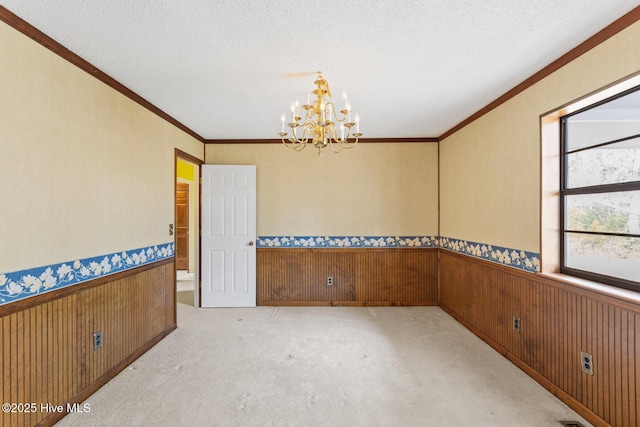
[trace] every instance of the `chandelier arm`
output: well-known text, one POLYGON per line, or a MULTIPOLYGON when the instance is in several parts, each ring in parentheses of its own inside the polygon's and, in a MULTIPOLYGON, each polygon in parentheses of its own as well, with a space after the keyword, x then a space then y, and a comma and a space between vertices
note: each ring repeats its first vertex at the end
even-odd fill
POLYGON ((282 141, 285 147, 292 149, 296 151, 301 151, 307 146, 307 142, 288 142, 283 139, 282 137, 282 141))
POLYGON ((330 101, 325 104, 325 108, 331 105, 331 110, 333 114, 332 114, 335 119, 336 122, 340 122, 341 123, 345 121, 347 117, 347 114, 342 112, 347 110, 340 111, 338 110, 333 102, 334 101, 330 101), (341 119, 337 116, 339 111, 342 115, 341 119))
POLYGON ((358 142, 358 138, 356 138, 355 141, 351 142, 338 142, 338 144, 341 148, 346 149, 350 149, 354 147, 358 142))
POLYGON ((345 104, 343 109, 338 109, 332 99, 328 83, 319 71, 316 82, 316 89, 312 91, 316 98, 312 102, 308 93, 307 98, 307 103, 301 106, 304 111, 303 117, 297 117, 300 112, 297 101, 292 108, 292 122, 288 124, 291 129, 291 136, 284 132, 285 116, 282 116, 282 126, 281 139, 284 145, 297 151, 301 151, 310 143, 317 148, 319 157, 323 154, 323 150, 328 144, 333 152, 337 153, 344 149, 354 148, 362 135, 359 131, 359 119, 357 113, 355 121, 351 121, 351 109, 345 95, 345 104), (302 128, 300 137, 297 133, 298 126, 302 128), (341 126, 340 131, 341 137, 338 136, 338 126, 341 126), (343 127, 347 127, 346 136, 343 127), (353 126, 357 132, 352 133, 353 126), (356 139, 350 142, 350 138, 356 139))
POLYGON ((331 151, 335 153, 339 153, 340 152, 342 147, 341 146, 337 141, 330 139, 329 140, 329 144, 331 151), (336 145, 339 147, 337 149, 333 146, 336 145))

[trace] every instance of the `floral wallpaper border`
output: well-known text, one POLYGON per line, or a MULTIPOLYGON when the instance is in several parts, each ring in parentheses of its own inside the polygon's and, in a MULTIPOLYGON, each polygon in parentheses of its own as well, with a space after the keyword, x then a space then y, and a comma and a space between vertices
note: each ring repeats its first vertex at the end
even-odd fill
POLYGON ((257 240, 257 248, 309 248, 313 247, 326 248, 384 248, 407 247, 413 247, 438 248, 438 236, 260 236, 257 240))
POLYGON ((7 304, 25 298, 112 274, 154 262, 174 256, 174 243, 157 245, 72 261, 8 273, 0 274, 0 305, 7 304))
POLYGON ((450 250, 467 255, 479 258, 511 267, 534 273, 539 271, 540 267, 540 255, 537 253, 475 242, 445 237, 440 237, 441 248, 450 250))
MULTIPOLYGON (((0 274, 0 306, 22 299, 144 265, 174 256, 174 242, 136 249, 8 273, 0 274)), ((540 268, 540 255, 536 253, 493 245, 445 237, 431 236, 260 236, 257 240, 257 248, 394 248, 403 247, 442 248, 526 271, 536 273, 540 268)))

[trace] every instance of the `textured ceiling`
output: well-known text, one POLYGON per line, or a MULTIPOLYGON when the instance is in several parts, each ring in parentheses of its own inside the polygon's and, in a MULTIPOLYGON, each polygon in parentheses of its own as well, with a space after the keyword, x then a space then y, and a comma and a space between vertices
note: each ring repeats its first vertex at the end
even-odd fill
POLYGON ((637 0, 381 0, 267 1, 145 0, 0 0, 0 4, 193 130, 205 139, 277 139, 282 115, 296 98, 304 102, 318 70, 322 70, 338 103, 343 91, 347 92, 354 110, 359 113, 364 138, 423 137, 439 136, 640 4, 637 0))

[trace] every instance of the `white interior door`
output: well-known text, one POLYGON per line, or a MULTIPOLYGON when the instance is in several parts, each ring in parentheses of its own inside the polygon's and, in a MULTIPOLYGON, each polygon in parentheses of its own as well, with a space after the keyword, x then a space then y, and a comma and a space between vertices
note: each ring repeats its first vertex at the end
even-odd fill
POLYGON ((201 243, 202 265, 202 307, 256 307, 256 165, 202 165, 202 234, 201 243))

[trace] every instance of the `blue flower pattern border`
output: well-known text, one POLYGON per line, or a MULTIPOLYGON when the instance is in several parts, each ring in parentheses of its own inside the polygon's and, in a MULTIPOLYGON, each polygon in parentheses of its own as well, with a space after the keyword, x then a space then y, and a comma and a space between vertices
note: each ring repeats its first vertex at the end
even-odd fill
POLYGON ((174 256, 174 242, 142 248, 67 262, 4 274, 0 274, 0 306, 25 298, 112 274, 154 262, 174 256))
MULTIPOLYGON (((174 256, 174 242, 67 262, 4 274, 0 274, 0 306, 25 298, 137 267, 174 256)), ((442 248, 533 273, 540 271, 540 255, 536 253, 493 245, 445 237, 431 236, 260 236, 257 240, 257 248, 429 248, 442 248)))
POLYGON ((399 247, 442 248, 533 273, 540 271, 540 257, 538 253, 446 237, 430 236, 286 236, 260 236, 257 241, 257 248, 394 248, 399 247))
POLYGON ((257 240, 257 247, 260 248, 384 248, 407 247, 438 248, 438 236, 260 236, 257 240))
POLYGON ((540 255, 537 253, 474 242, 444 237, 440 237, 440 247, 446 249, 467 255, 515 268, 534 273, 540 271, 540 255))

